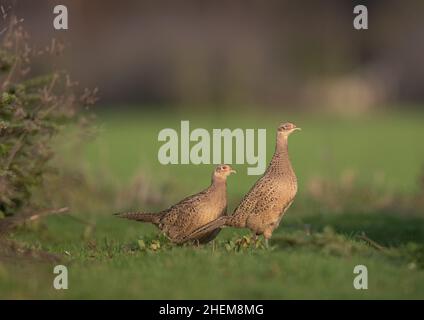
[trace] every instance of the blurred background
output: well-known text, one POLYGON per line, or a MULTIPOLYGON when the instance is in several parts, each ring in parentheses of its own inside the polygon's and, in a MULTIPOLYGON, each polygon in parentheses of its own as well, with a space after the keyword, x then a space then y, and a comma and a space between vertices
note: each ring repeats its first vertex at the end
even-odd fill
POLYGON ((101 103, 112 108, 117 104, 140 109, 159 105, 164 108, 187 107, 197 108, 207 105, 222 107, 299 108, 336 111, 340 113, 359 113, 383 106, 406 107, 417 107, 424 101, 424 67, 422 60, 424 53, 424 3, 419 0, 403 2, 392 0, 348 1, 326 0, 318 2, 312 1, 147 1, 127 0, 119 3, 94 0, 33 1, 29 0, 1 1, 6 4, 11 2, 17 15, 24 18, 24 22, 35 42, 41 45, 50 42, 51 36, 60 39, 68 46, 61 64, 86 86, 98 86, 101 93, 101 103), (52 28, 53 7, 58 4, 67 5, 69 12, 69 31, 57 31, 52 28), (358 31, 353 28, 353 8, 355 4, 366 4, 369 12, 369 30, 358 31))
MULTIPOLYGON (((75 262, 72 283, 78 284, 67 293, 51 292, 50 265, 35 273, 31 264, 21 278, 0 266, 0 297, 95 298, 339 298, 423 298, 424 291, 424 0, 390 0, 348 1, 339 0, 189 1, 0 0, 3 7, 17 15, 30 35, 31 44, 42 51, 55 39, 66 46, 63 54, 56 57, 41 55, 33 60, 31 71, 34 75, 65 69, 82 87, 99 88, 99 100, 94 108, 96 133, 94 138, 77 129, 56 138, 54 164, 58 174, 46 177, 42 188, 35 190, 33 197, 47 208, 69 206, 72 213, 66 217, 50 217, 47 222, 18 231, 15 237, 31 246, 68 257, 75 262), (290 138, 290 156, 299 182, 299 194, 272 239, 273 251, 233 249, 247 230, 223 230, 215 244, 201 248, 173 247, 164 243, 153 226, 118 220, 111 213, 129 210, 158 211, 208 186, 214 164, 161 166, 156 156, 162 143, 157 141, 158 132, 164 128, 179 129, 181 120, 190 120, 190 128, 267 128, 267 162, 274 152, 276 126, 282 121, 289 121, 304 129, 290 138), (365 264, 370 267, 370 289, 366 294, 352 289, 352 264, 365 264), (53 29, 53 7, 59 4, 68 6, 69 30, 59 31, 53 29), (355 31, 353 8, 358 3, 368 7, 368 30, 355 31), (374 242, 358 240, 357 235, 365 235, 374 242), (29 282, 29 273, 38 275, 29 282)), ((232 211, 259 177, 246 175, 247 165, 233 165, 238 174, 228 179, 228 213, 232 211)))

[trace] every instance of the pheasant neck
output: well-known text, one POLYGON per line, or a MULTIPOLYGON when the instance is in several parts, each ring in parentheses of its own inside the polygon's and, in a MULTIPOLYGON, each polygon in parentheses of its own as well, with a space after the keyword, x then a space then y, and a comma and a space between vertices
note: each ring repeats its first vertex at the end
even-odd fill
POLYGON ((212 179, 211 188, 223 188, 225 191, 226 185, 226 179, 224 178, 213 176, 212 179))
POLYGON ((215 196, 217 201, 219 201, 223 200, 225 204, 226 200, 226 188, 227 190, 226 179, 224 178, 218 177, 214 177, 213 176, 211 185, 209 188, 210 192, 211 190, 215 196))
POLYGON ((294 172, 289 158, 288 147, 288 136, 277 135, 277 139, 275 152, 272 159, 269 167, 269 171, 275 173, 273 174, 288 176, 294 176, 294 172))

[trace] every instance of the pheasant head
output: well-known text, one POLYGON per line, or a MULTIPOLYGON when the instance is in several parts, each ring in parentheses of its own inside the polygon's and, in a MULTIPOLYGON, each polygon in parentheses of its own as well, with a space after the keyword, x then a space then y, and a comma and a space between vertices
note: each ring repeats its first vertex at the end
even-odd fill
POLYGON ((292 123, 287 122, 285 123, 281 123, 277 129, 277 136, 276 151, 278 152, 287 151, 288 138, 290 134, 294 132, 295 131, 300 130, 302 129, 296 126, 296 125, 292 123))
POLYGON ((294 132, 294 131, 301 130, 301 128, 297 127, 295 124, 288 122, 284 123, 281 123, 278 128, 277 130, 279 135, 289 136, 290 134, 294 132))
POLYGON ((235 173, 237 172, 231 168, 231 166, 225 164, 221 164, 216 167, 213 173, 212 180, 215 181, 225 181, 230 174, 235 173))

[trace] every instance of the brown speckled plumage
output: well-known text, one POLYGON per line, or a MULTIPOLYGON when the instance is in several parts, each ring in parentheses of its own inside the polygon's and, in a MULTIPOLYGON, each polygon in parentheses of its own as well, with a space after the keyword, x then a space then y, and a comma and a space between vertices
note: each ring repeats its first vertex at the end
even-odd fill
POLYGON ((290 123, 286 123, 279 126, 277 133, 276 149, 272 159, 265 173, 255 184, 245 196, 239 205, 231 216, 223 216, 212 222, 194 231, 190 236, 197 237, 223 226, 227 226, 241 228, 249 228, 256 235, 263 235, 267 240, 271 237, 273 232, 278 226, 284 214, 292 203, 297 192, 297 180, 288 155, 288 136, 294 131, 300 129, 290 123))
POLYGON ((218 165, 212 175, 212 181, 210 186, 204 190, 194 195, 187 197, 164 211, 157 213, 143 213, 133 212, 117 214, 118 217, 145 222, 149 222, 155 225, 173 242, 180 243, 192 240, 196 240, 201 243, 205 243, 211 240, 218 234, 219 230, 212 230, 209 232, 204 232, 200 237, 191 237, 189 236, 193 231, 226 214, 227 201, 226 190, 226 182, 227 176, 235 171, 228 165, 218 165))

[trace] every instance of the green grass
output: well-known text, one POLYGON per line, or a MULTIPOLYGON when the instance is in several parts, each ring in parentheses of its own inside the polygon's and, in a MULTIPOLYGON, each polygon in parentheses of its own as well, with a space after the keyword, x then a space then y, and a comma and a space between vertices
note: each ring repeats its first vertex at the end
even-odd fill
MULTIPOLYGON (((157 159, 158 150, 162 143, 157 141, 158 132, 164 128, 174 128, 179 132, 180 120, 190 120, 191 129, 199 127, 208 129, 217 128, 267 128, 267 160, 273 155, 275 143, 275 128, 280 122, 289 120, 302 127, 303 131, 292 136, 290 140, 290 152, 300 183, 300 188, 304 187, 303 182, 313 175, 320 174, 331 177, 336 177, 346 170, 355 170, 364 182, 368 182, 381 173, 384 177, 386 187, 404 191, 408 191, 416 187, 417 177, 424 165, 424 149, 421 142, 424 137, 424 114, 388 115, 379 115, 356 119, 347 119, 325 116, 287 115, 276 118, 271 115, 258 115, 246 113, 241 116, 224 114, 195 114, 190 116, 177 114, 154 114, 148 113, 122 118, 117 115, 110 115, 100 119, 102 123, 100 137, 89 147, 88 154, 89 159, 95 167, 100 163, 106 166, 119 178, 129 180, 140 167, 147 169, 160 179, 180 179, 183 187, 191 188, 195 186, 201 187, 208 182, 201 179, 193 180, 193 176, 208 178, 214 165, 176 165, 162 166, 157 159)), ((237 184, 234 193, 243 194, 258 177, 245 175, 248 165, 236 165, 241 174, 237 177, 237 184)))
MULTIPOLYGON (((69 290, 57 291, 52 288, 54 263, 40 261, 12 260, 0 261, 0 298, 149 298, 153 299, 208 298, 216 299, 259 298, 281 299, 300 298, 345 299, 424 298, 424 216, 418 212, 413 217, 393 207, 391 211, 359 212, 347 206, 342 213, 330 213, 308 202, 305 196, 308 181, 317 175, 336 180, 347 170, 356 171, 358 184, 378 188, 382 194, 389 192, 412 195, 418 188, 417 179, 424 163, 424 149, 421 142, 424 137, 423 114, 409 114, 378 115, 355 119, 298 115, 275 117, 271 115, 262 116, 246 113, 241 117, 225 114, 166 114, 157 112, 121 117, 112 114, 100 116, 101 131, 97 139, 89 143, 84 156, 92 172, 107 173, 115 185, 126 185, 140 171, 154 179, 159 191, 165 185, 167 191, 160 203, 142 205, 145 210, 161 209, 186 195, 197 191, 207 185, 213 165, 191 165, 161 166, 156 159, 160 143, 156 140, 159 130, 166 127, 179 128, 179 120, 191 120, 191 127, 220 128, 268 128, 267 160, 272 155, 274 146, 274 129, 280 120, 290 120, 304 129, 290 139, 291 158, 299 179, 299 196, 274 235, 270 249, 247 247, 237 244, 247 230, 224 229, 214 243, 201 247, 174 247, 158 235, 154 227, 114 218, 110 215, 117 205, 114 199, 104 199, 104 203, 89 211, 72 210, 72 214, 93 224, 93 229, 69 216, 51 217, 40 223, 30 225, 16 231, 12 236, 30 247, 43 249, 63 256, 69 271, 69 290), (359 264, 367 265, 369 278, 368 290, 355 290, 352 285, 354 277, 353 268, 359 264), (363 232, 385 249, 379 250, 356 237, 363 232), (158 238, 161 246, 157 251, 149 247, 158 238), (141 247, 138 240, 143 240, 147 247, 141 247)), ((246 166, 236 166, 238 174, 230 177, 228 184, 229 190, 230 212, 258 177, 246 175, 246 166)))

